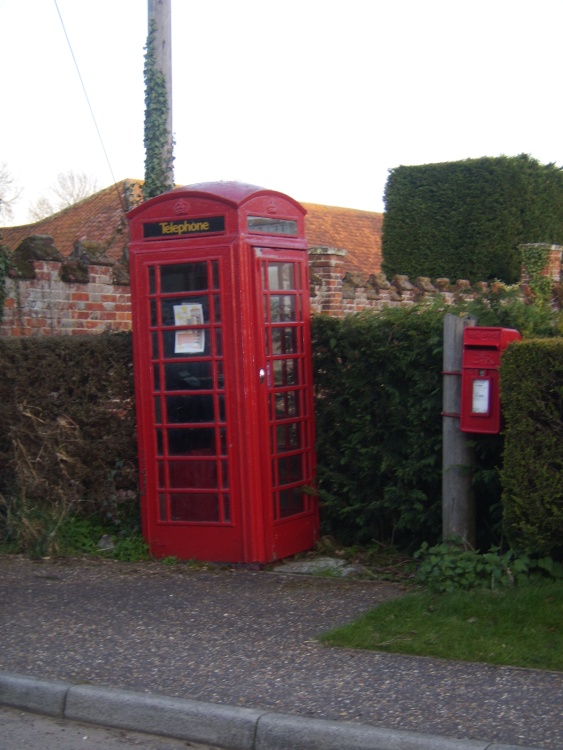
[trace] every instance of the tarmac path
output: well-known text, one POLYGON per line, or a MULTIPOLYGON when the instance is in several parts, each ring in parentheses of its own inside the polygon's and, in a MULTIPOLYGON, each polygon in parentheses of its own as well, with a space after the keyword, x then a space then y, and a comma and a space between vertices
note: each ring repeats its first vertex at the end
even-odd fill
POLYGON ((233 569, 209 570, 182 565, 81 560, 34 562, 21 557, 0 556, 0 670, 50 680, 59 680, 290 714, 318 719, 343 720, 420 733, 563 750, 563 674, 324 647, 315 640, 318 634, 350 620, 388 598, 402 594, 399 586, 391 584, 280 575, 272 572, 233 569))

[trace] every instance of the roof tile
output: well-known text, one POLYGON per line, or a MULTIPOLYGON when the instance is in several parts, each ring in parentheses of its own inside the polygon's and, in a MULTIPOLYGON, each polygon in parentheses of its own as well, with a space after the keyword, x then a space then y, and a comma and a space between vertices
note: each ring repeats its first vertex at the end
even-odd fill
MULTIPOLYGON (((125 213, 139 201, 139 187, 142 182, 127 179, 108 187, 70 207, 35 223, 2 229, 2 243, 13 252, 24 239, 32 235, 48 235, 53 237, 56 249, 64 256, 70 256, 79 242, 101 243, 109 259, 116 261, 122 258, 128 242, 129 232, 125 213)), ((381 234, 383 214, 353 209, 302 203, 307 212, 305 219, 305 230, 309 247, 336 247, 347 251, 344 267, 346 271, 368 275, 379 272, 381 267, 381 234)))

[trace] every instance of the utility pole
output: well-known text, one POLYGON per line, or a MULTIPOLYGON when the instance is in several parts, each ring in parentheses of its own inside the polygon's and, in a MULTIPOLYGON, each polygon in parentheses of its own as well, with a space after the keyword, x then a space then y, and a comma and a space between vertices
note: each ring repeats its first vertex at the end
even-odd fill
POLYGON ((443 540, 457 538, 474 548, 476 540, 475 515, 474 499, 472 489, 472 477, 474 462, 474 455, 468 436, 460 430, 461 386, 462 355, 463 349, 463 331, 466 326, 475 325, 476 321, 472 318, 461 318, 448 313, 444 318, 443 385, 443 418, 442 514, 443 540))
MULTIPOLYGON (((145 111, 145 144, 147 148, 147 137, 150 141, 155 142, 154 128, 162 132, 155 137, 159 144, 158 165, 159 176, 158 180, 170 188, 174 186, 173 165, 173 147, 174 143, 173 134, 171 28, 171 0, 148 0, 148 21, 149 39, 154 33, 152 49, 155 55, 151 65, 162 83, 156 84, 165 87, 166 103, 166 119, 164 124, 159 118, 162 114, 161 109, 163 105, 158 93, 154 91, 148 92, 153 95, 151 106, 145 111), (147 119, 152 116, 157 109, 155 116, 158 124, 151 122, 148 127, 151 134, 147 135, 147 119)), ((151 164, 151 174, 156 167, 153 160, 151 164)))

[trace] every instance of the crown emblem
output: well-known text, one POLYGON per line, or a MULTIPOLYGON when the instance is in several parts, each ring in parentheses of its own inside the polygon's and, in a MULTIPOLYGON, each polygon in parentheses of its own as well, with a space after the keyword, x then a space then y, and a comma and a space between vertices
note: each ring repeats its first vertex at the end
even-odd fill
POLYGON ((186 214, 190 212, 191 205, 187 200, 181 199, 176 202, 173 207, 173 210, 176 215, 186 214))

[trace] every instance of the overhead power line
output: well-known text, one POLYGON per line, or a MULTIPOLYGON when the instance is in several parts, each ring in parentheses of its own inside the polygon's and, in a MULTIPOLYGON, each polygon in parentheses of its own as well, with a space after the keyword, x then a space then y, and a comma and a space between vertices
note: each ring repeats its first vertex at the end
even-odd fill
POLYGON ((66 29, 57 1, 58 0, 54 0, 54 2, 68 46, 83 90, 94 125, 113 181, 123 212, 126 213, 127 209, 124 200, 117 187, 117 183, 115 178, 109 157, 106 150, 105 146, 87 91, 68 35, 66 29))

